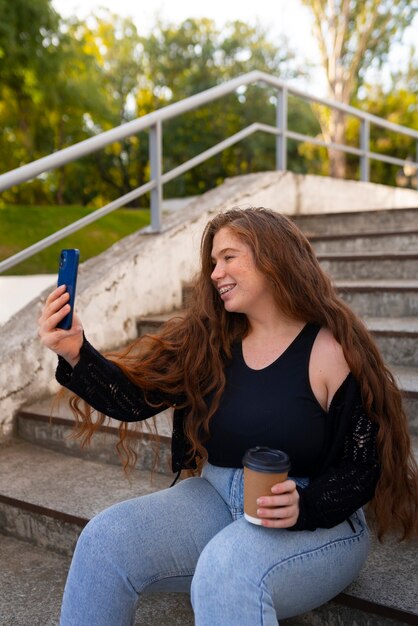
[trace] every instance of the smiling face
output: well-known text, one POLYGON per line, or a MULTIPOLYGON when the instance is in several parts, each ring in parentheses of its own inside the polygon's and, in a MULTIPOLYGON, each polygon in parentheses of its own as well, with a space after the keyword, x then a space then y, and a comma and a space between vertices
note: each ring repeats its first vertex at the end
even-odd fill
POLYGON ((267 306, 274 306, 273 295, 266 277, 256 266, 251 248, 227 227, 223 227, 215 235, 213 239, 212 254, 213 269, 211 278, 222 300, 227 311, 245 314, 249 317, 255 316, 267 306))

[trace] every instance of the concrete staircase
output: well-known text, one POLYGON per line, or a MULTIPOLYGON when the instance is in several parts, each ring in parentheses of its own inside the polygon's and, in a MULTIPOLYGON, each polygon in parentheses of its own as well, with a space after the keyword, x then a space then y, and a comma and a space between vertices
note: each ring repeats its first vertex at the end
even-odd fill
MULTIPOLYGON (((129 481, 123 476, 114 447, 117 424, 112 422, 97 435, 87 451, 80 450, 79 444, 68 438, 73 424, 72 415, 64 404, 57 408, 49 398, 21 411, 17 419, 15 439, 0 448, 0 562, 0 586, 1 590, 0 621, 1 626, 47 626, 57 623, 62 590, 71 555, 79 532, 94 514, 113 503, 168 486, 173 478, 169 470, 170 444, 169 414, 158 415, 157 426, 161 437, 160 460, 156 473, 149 475, 154 458, 147 437, 138 444, 139 464, 129 481)), ((341 294, 364 319, 374 335, 386 360, 398 377, 404 396, 414 447, 418 453, 418 209, 297 217, 295 219, 314 244, 322 265, 332 276, 341 294)), ((358 579, 333 601, 310 613, 281 622, 286 626, 347 625, 355 624, 359 626, 418 624, 418 578, 417 541, 398 545, 392 538, 382 546, 374 542, 371 556, 358 579)), ((175 626, 193 626, 193 617, 187 594, 152 594, 145 596, 137 615, 137 625, 155 626, 165 623, 175 626)), ((138 320, 138 333, 153 331, 167 316, 162 315, 138 320)))
POLYGON ((295 220, 308 236, 324 269, 331 275, 342 297, 364 320, 372 332, 385 359, 396 376, 402 389, 409 420, 411 434, 418 437, 418 247, 416 238, 418 231, 418 209, 391 210, 315 216, 300 216, 295 220))

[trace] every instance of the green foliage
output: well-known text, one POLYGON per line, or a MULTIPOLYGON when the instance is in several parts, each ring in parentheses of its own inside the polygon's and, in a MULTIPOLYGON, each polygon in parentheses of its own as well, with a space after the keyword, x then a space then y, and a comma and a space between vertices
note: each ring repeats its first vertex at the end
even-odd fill
MULTIPOLYGON (((0 155, 2 170, 7 171, 91 136, 91 132, 87 125, 88 118, 100 114, 104 108, 104 100, 101 96, 101 77, 96 61, 76 32, 76 26, 71 24, 58 28, 58 16, 51 10, 49 1, 28 2, 21 0, 15 5, 21 7, 44 5, 45 11, 39 15, 38 21, 32 23, 31 30, 25 37, 28 49, 26 54, 37 59, 36 64, 28 61, 19 53, 7 59, 7 66, 0 67, 1 84, 0 91, 0 122, 2 129, 0 137, 0 155), (24 69, 24 80, 19 80, 22 64, 24 69), (51 30, 51 22, 56 26, 55 31, 51 30)), ((18 188, 12 189, 3 194, 3 202, 39 203, 64 202, 64 191, 69 189, 65 170, 59 170, 18 188)), ((32 16, 29 8, 27 15, 32 16)))
POLYGON ((2 132, 0 147, 0 156, 3 170, 8 170, 36 157, 36 130, 32 116, 35 102, 38 108, 43 95, 42 77, 47 75, 59 42, 58 31, 58 17, 51 7, 50 0, 17 0, 13 2, 6 0, 0 0, 0 125, 2 132))
MULTIPOLYGON (((287 40, 270 41, 267 32, 258 25, 251 26, 237 20, 221 29, 210 19, 188 19, 178 24, 157 22, 150 37, 142 37, 132 22, 104 10, 82 22, 74 18, 64 21, 53 11, 50 0, 0 0, 0 171, 6 171, 98 134, 246 72, 258 69, 286 79, 301 75, 287 40)), ((83 205, 98 207, 147 182, 150 174, 147 131, 136 135, 2 194, 2 204, 83 205)), ((270 88, 251 86, 164 123, 164 171, 168 171, 256 121, 275 126, 276 92, 270 88)), ((275 168, 275 136, 259 133, 237 144, 167 185, 163 190, 166 197, 198 194, 231 176, 275 168)), ((298 172, 326 172, 327 160, 323 152, 289 140, 288 168, 298 172)), ((314 137, 320 133, 316 111, 301 99, 291 98, 289 104, 289 128, 314 137)), ((390 28, 394 19, 408 21, 411 12, 405 8, 404 17, 400 16, 402 1, 393 2, 390 16, 379 9, 379 20, 386 20, 390 28)), ((377 40, 374 51, 384 61, 386 48, 377 40)), ((345 50, 347 61, 355 50, 355 36, 345 50)), ((134 201, 134 206, 148 206, 149 197, 134 201)), ((349 5, 367 19, 358 1, 349 5)), ((399 107, 399 120, 407 120, 399 107)), ((356 24, 350 22, 351 31, 355 33, 356 24)), ((356 143, 355 129, 349 131, 356 143)))
MULTIPOLYGON (((80 249, 84 261, 98 254, 120 239, 150 224, 149 210, 139 210, 119 209, 69 236, 7 271, 5 275, 54 273, 57 268, 57 261, 60 249, 75 247, 80 249)), ((92 211, 85 207, 75 206, 13 206, 0 207, 0 261, 47 236, 59 229, 85 216, 92 211)))
MULTIPOLYGON (((360 96, 354 101, 354 105, 376 116, 398 125, 402 125, 417 130, 418 112, 418 84, 417 80, 418 72, 418 63, 414 48, 411 48, 406 70, 402 72, 397 71, 391 74, 390 81, 386 86, 378 84, 364 84, 360 96)), ((394 133, 375 125, 371 125, 370 132, 370 148, 372 152, 405 160, 416 160, 416 140, 406 135, 394 133)), ((398 184, 398 176, 403 173, 401 167, 372 159, 370 166, 370 181, 393 185, 398 184)), ((353 120, 349 121, 347 135, 351 143, 358 146, 359 124, 353 120)), ((358 159, 349 158, 348 162, 350 177, 358 177, 358 159)))
POLYGON ((50 48, 58 46, 58 16, 52 8, 50 0, 0 0, 0 83, 23 96, 31 96, 34 88, 36 89, 39 77, 48 69, 50 48))
MULTIPOLYGON (((103 10, 97 17, 81 22, 71 18, 57 29, 53 12, 42 14, 30 35, 32 47, 46 56, 43 72, 34 70, 23 113, 21 93, 5 81, 0 93, 0 155, 3 172, 92 136, 252 69, 258 69, 286 77, 296 75, 289 68, 293 59, 286 42, 270 43, 263 29, 235 21, 220 31, 211 20, 186 20, 179 25, 158 23, 150 38, 140 37, 133 23, 103 10), (50 21, 56 28, 39 42, 38 32, 46 33, 50 21)), ((78 203, 98 206, 132 190, 149 180, 148 132, 143 132, 26 184, 4 192, 3 203, 78 203)), ((203 107, 166 124, 164 128, 164 167, 166 171, 255 121, 276 122, 273 90, 252 87, 214 103, 213 107, 203 107)), ((275 138, 259 134, 232 148, 168 186, 165 195, 197 194, 232 175, 274 168, 275 138)), ((299 114, 312 128, 316 124, 308 106, 298 108, 299 114)), ((145 206, 150 202, 145 196, 133 204, 145 206)), ((297 157, 297 147, 293 146, 290 160, 297 157)), ((45 11, 51 5, 43 0, 45 11)))
MULTIPOLYGON (((418 112, 417 91, 413 92, 409 91, 404 83, 395 77, 390 89, 386 90, 377 85, 366 85, 364 90, 366 95, 358 105, 364 110, 395 124, 400 124, 412 128, 417 128, 418 112)), ((370 150, 376 153, 397 158, 415 161, 416 157, 417 142, 414 138, 389 131, 372 124, 370 136, 370 150)), ((401 167, 374 160, 371 163, 371 181, 392 185, 397 185, 397 177, 400 172, 401 167)), ((350 167, 353 171, 353 163, 350 167)), ((418 69, 416 66, 415 75, 418 69)))
MULTIPOLYGON (((256 69, 284 77, 294 76, 290 68, 292 55, 285 41, 276 46, 268 41, 266 32, 258 26, 251 27, 240 21, 231 22, 223 31, 218 29, 211 19, 196 20, 188 19, 178 26, 160 23, 152 36, 142 42, 149 83, 153 85, 153 94, 168 103, 209 88, 243 73, 256 69)), ((164 169, 168 171, 256 121, 275 126, 276 106, 276 94, 273 89, 249 86, 219 100, 167 122, 164 127, 164 169)), ((237 144, 167 185, 166 192, 169 196, 199 194, 228 177, 258 171, 275 169, 275 137, 259 133, 237 144)), ((295 112, 302 124, 313 132, 318 127, 309 107, 301 102, 291 110, 290 119, 295 120, 295 112)), ((290 167, 300 168, 297 146, 291 145, 289 157, 290 167)))

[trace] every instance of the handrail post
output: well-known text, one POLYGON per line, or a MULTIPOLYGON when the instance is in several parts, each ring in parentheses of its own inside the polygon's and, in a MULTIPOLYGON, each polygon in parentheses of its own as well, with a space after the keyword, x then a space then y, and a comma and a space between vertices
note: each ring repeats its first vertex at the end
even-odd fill
POLYGON ((287 166, 287 111, 288 91, 286 87, 281 87, 277 92, 276 119, 276 125, 279 132, 276 138, 276 170, 286 170, 287 166))
POLYGON ((416 148, 415 163, 416 167, 415 172, 415 186, 418 191, 418 140, 416 143, 416 148))
POLYGON ((360 149, 362 150, 362 154, 360 158, 360 180, 365 182, 369 182, 370 176, 370 164, 369 159, 370 145, 369 147, 370 139, 370 124, 368 120, 362 118, 361 122, 360 135, 360 149))
POLYGON ((151 174, 151 180, 156 182, 156 186, 151 191, 151 228, 153 232, 160 232, 162 227, 162 206, 163 194, 161 177, 162 175, 162 125, 159 119, 154 125, 150 127, 149 138, 150 176, 151 174))

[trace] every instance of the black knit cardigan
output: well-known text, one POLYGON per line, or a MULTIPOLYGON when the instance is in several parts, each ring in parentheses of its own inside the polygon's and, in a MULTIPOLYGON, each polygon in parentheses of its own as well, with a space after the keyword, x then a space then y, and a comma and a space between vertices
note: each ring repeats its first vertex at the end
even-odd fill
MULTIPOLYGON (((354 512, 373 498, 380 473, 380 466, 376 446, 377 425, 366 416, 363 408, 359 387, 353 376, 349 374, 333 398, 327 416, 327 440, 318 471, 310 479, 310 484, 303 489, 298 487, 300 512, 297 522, 290 530, 314 530, 319 527, 330 528, 349 518, 354 512)), ((80 353, 80 360, 74 369, 60 356, 56 373, 57 381, 83 399, 96 410, 118 420, 130 422, 147 419, 167 407, 175 405, 176 400, 155 392, 146 394, 137 386, 115 365, 94 349, 85 338, 80 353), (157 411, 154 405, 160 405, 157 411)), ((186 409, 174 409, 172 440, 172 472, 195 467, 194 461, 186 463, 188 443, 184 434, 183 425, 186 409)))

